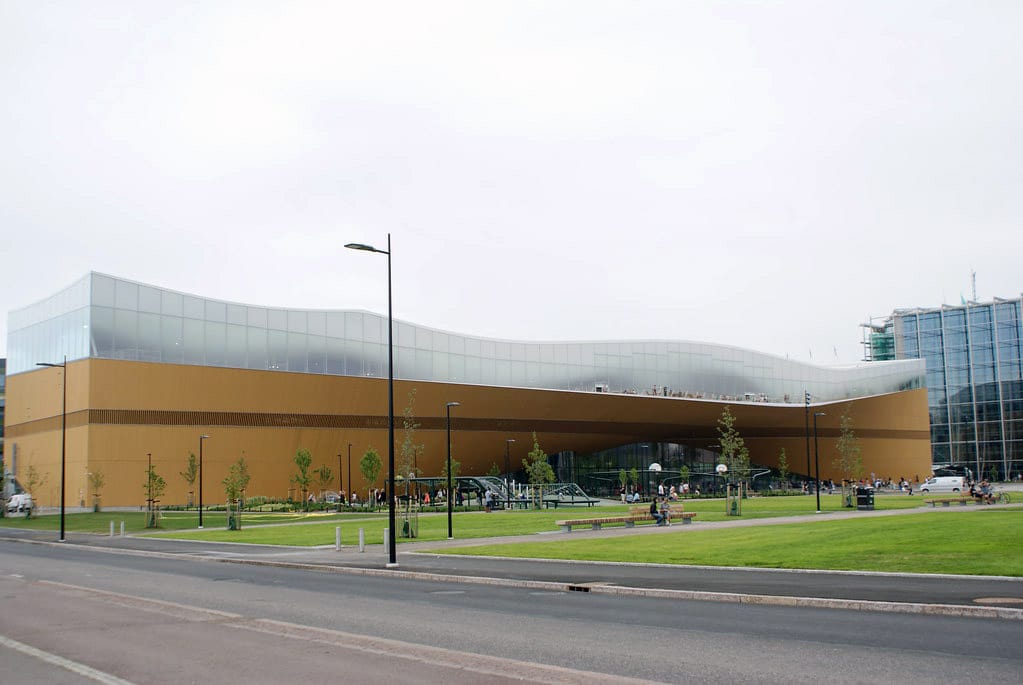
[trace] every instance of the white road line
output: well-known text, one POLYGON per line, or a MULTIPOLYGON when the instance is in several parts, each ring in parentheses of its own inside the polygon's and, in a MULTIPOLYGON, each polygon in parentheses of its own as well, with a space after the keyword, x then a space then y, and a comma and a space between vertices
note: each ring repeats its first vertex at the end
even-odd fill
POLYGON ((57 655, 49 653, 31 646, 0 635, 0 646, 7 647, 38 659, 45 662, 62 668, 105 685, 135 685, 131 682, 57 655))

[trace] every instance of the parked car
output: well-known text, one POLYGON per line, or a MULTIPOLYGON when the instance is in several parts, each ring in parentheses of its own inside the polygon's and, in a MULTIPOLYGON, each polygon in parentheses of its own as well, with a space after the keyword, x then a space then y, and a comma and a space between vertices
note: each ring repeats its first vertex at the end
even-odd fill
POLYGON ((921 483, 919 490, 924 493, 931 492, 961 492, 964 488, 964 479, 960 476, 932 476, 921 483))
POLYGON ((33 503, 31 495, 28 493, 20 493, 12 496, 8 501, 6 506, 8 512, 19 512, 29 510, 33 507, 33 503))

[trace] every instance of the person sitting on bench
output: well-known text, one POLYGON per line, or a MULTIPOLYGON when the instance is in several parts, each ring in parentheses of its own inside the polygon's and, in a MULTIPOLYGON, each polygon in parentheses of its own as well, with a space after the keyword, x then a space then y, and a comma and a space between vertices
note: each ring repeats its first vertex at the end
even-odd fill
POLYGON ((656 521, 656 525, 661 526, 666 518, 658 511, 658 503, 656 499, 652 499, 649 511, 650 511, 651 517, 656 521))

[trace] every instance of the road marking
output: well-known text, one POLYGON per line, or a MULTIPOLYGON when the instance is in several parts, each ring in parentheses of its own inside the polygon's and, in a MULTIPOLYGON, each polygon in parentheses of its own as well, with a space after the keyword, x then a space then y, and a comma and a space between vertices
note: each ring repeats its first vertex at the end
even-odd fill
POLYGON ((135 685, 131 682, 108 673, 103 672, 85 665, 8 638, 0 635, 0 645, 20 652, 45 662, 62 668, 105 685, 135 685))
POLYGON ((975 603, 982 604, 1023 604, 1023 598, 1013 597, 987 597, 983 598, 978 598, 974 600, 975 603))

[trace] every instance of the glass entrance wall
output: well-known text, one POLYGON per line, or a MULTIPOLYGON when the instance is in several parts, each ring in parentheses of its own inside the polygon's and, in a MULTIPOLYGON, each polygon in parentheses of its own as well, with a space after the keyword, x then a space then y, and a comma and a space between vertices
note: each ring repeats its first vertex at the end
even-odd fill
MULTIPOLYGON (((58 295, 10 314, 8 373, 15 374, 33 369, 38 361, 86 357, 263 370, 382 378, 387 376, 387 318, 366 311, 285 309, 240 304, 186 294, 92 272, 58 295)), ((697 398, 720 400, 801 404, 806 390, 819 402, 861 397, 923 387, 923 363, 916 360, 880 362, 839 367, 816 366, 736 347, 686 341, 646 340, 535 342, 481 338, 395 321, 395 376, 402 379, 499 386, 697 398)))
POLYGON ((899 359, 919 358, 925 360, 931 429, 932 457, 935 464, 964 463, 983 477, 1014 477, 1023 471, 1023 316, 1021 298, 930 309, 896 310, 890 319, 895 336, 896 354, 899 359))

